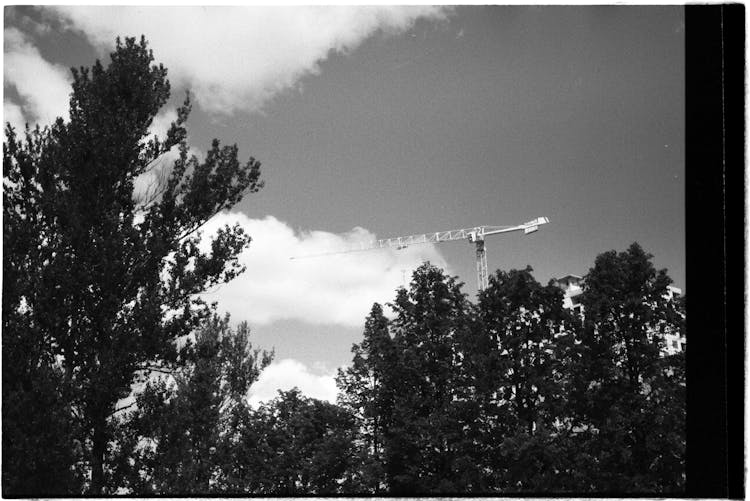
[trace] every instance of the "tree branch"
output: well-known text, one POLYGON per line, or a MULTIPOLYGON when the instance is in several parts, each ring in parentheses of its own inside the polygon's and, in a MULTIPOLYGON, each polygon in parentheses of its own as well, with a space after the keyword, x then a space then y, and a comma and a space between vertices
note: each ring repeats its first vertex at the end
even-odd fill
POLYGON ((127 409, 134 406, 138 402, 134 401, 129 404, 125 406, 118 408, 112 411, 109 415, 110 416, 111 416, 119 412, 127 409))
POLYGON ((167 369, 158 367, 144 366, 139 366, 135 369, 138 370, 149 371, 162 373, 165 374, 170 375, 174 374, 174 370, 172 369, 167 369))

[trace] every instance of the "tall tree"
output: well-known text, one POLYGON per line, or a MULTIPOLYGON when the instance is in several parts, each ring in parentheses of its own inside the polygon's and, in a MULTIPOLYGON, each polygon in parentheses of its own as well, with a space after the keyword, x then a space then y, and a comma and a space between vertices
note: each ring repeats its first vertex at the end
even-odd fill
POLYGON ((9 495, 61 495, 78 490, 82 479, 73 466, 80 461, 80 443, 76 449, 77 427, 71 420, 70 387, 53 349, 54 342, 36 320, 29 300, 37 294, 40 269, 45 253, 42 244, 46 238, 39 208, 38 187, 32 177, 36 159, 45 145, 45 139, 41 131, 27 132, 22 144, 11 130, 7 130, 11 140, 3 145, 3 249, 2 312, 2 405, 3 493, 9 495))
MULTIPOLYGON (((210 307, 195 296, 209 287, 230 280, 243 270, 236 258, 251 239, 237 226, 220 229, 206 253, 199 250, 200 229, 213 215, 234 205, 247 193, 261 188, 259 163, 252 159, 241 165, 237 146, 221 146, 215 139, 203 162, 189 156, 184 125, 190 110, 189 99, 178 111, 178 117, 163 140, 147 136, 154 117, 170 96, 165 67, 153 65, 153 56, 144 39, 118 42, 106 69, 98 60, 91 69, 74 70, 69 122, 60 119, 45 129, 26 130, 23 140, 8 125, 4 145, 4 216, 15 222, 4 227, 8 239, 20 238, 21 248, 13 247, 13 258, 24 261, 17 271, 24 286, 11 304, 4 303, 3 315, 22 310, 36 338, 42 341, 48 359, 59 366, 71 391, 69 403, 80 420, 91 473, 90 493, 111 493, 105 479, 105 460, 118 400, 128 395, 145 370, 173 363, 179 357, 175 340, 191 332, 210 311, 210 307), (157 160, 174 147, 179 147, 179 156, 164 185, 148 199, 136 204, 133 181, 153 168, 157 160), (17 221, 28 222, 34 234, 24 233, 17 221)), ((10 325, 10 334, 3 330, 3 340, 24 336, 10 325)), ((5 463, 24 460, 7 457, 5 463)))
POLYGON ((665 350, 665 333, 684 331, 684 313, 679 302, 671 300, 667 287, 671 282, 665 270, 656 270, 651 261, 652 257, 635 242, 624 252, 611 251, 599 255, 586 277, 581 303, 585 317, 581 338, 578 363, 572 370, 575 383, 572 387, 571 413, 586 432, 579 437, 587 442, 582 448, 590 451, 590 486, 598 490, 655 492, 674 492, 684 488, 685 415, 684 386, 684 355, 668 356, 665 350))
POLYGON ((386 475, 391 492, 459 492, 467 489, 465 472, 474 468, 460 461, 464 435, 461 403, 467 400, 462 385, 464 370, 463 366, 462 345, 470 334, 471 318, 471 306, 456 279, 447 276, 435 266, 425 263, 414 272, 410 289, 400 289, 391 307, 396 315, 391 324, 399 364, 393 374, 394 390, 393 414, 389 428, 384 433, 386 475))
POLYGON ((490 279, 489 287, 479 295, 479 313, 482 324, 482 336, 485 341, 483 363, 477 366, 484 380, 480 397, 487 426, 483 430, 486 463, 494 475, 491 485, 504 491, 537 490, 555 487, 554 475, 549 475, 557 469, 553 443, 560 426, 561 410, 565 402, 566 348, 570 346, 575 320, 563 307, 562 292, 552 284, 541 286, 532 275, 532 267, 523 270, 499 271, 490 279))
POLYGON ((339 404, 346 409, 354 416, 358 429, 358 460, 352 473, 353 485, 349 486, 354 492, 369 493, 378 493, 387 487, 383 467, 384 455, 383 445, 385 431, 391 426, 393 414, 393 405, 399 382, 394 380, 398 358, 395 345, 389 333, 388 320, 384 315, 382 306, 375 302, 365 322, 363 341, 352 346, 353 359, 350 366, 339 370, 337 378, 337 385, 339 389, 339 404))

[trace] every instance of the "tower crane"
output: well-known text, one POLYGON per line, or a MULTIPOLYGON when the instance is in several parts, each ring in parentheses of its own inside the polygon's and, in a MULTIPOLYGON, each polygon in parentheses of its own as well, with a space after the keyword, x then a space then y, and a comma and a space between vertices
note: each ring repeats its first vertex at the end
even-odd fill
POLYGON ((523 230, 525 235, 537 231, 540 225, 549 223, 549 219, 545 217, 540 217, 523 224, 514 226, 478 226, 471 228, 443 231, 438 232, 381 239, 352 246, 348 248, 330 252, 292 257, 289 259, 300 259, 354 252, 360 252, 386 248, 403 249, 411 245, 460 240, 467 240, 475 245, 476 253, 476 271, 479 291, 484 290, 488 285, 488 271, 485 241, 486 236, 523 230))

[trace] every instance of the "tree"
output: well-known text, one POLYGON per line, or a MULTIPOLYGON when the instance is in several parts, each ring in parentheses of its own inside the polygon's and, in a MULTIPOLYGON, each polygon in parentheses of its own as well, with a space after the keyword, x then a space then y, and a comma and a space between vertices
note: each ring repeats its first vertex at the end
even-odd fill
POLYGON ((30 307, 30 298, 37 294, 39 266, 43 258, 41 243, 44 234, 38 211, 27 209, 37 203, 36 195, 38 188, 26 179, 33 168, 33 159, 44 146, 44 139, 38 134, 27 134, 24 144, 20 145, 13 141, 3 147, 4 178, 3 183, 3 213, 2 374, 2 444, 3 452, 2 485, 4 494, 20 496, 41 495, 61 495, 78 490, 83 480, 75 466, 81 459, 77 425, 71 421, 70 387, 52 349, 53 343, 49 336, 38 324, 30 307))
POLYGON ((352 364, 345 369, 340 369, 336 380, 339 391, 339 404, 354 416, 358 432, 358 458, 351 476, 354 483, 349 486, 354 492, 367 493, 378 493, 387 487, 383 466, 384 458, 383 442, 385 433, 392 423, 394 402, 398 383, 394 378, 398 358, 395 346, 389 332, 389 323, 380 304, 375 303, 366 319, 362 342, 352 346, 353 359, 352 364))
MULTIPOLYGON (((2 424, 3 462, 2 484, 4 495, 25 497, 40 496, 58 496, 77 491, 82 484, 83 477, 80 467, 81 456, 80 445, 76 441, 78 431, 70 418, 72 410, 66 401, 67 389, 59 369, 44 361, 33 361, 37 354, 33 351, 25 352, 12 344, 22 339, 7 340, 3 347, 3 420, 2 424)), ((33 338, 33 333, 27 332, 29 338, 33 338)))
POLYGON ((447 276, 435 266, 425 263, 414 272, 409 290, 402 288, 397 291, 395 302, 390 305, 395 317, 387 319, 380 304, 375 304, 366 320, 363 341, 353 346, 353 363, 338 375, 337 382, 340 390, 339 403, 355 417, 357 426, 357 461, 350 486, 353 492, 423 493, 428 492, 481 492, 484 487, 477 451, 479 437, 475 423, 479 418, 475 382, 471 374, 473 365, 467 354, 473 350, 478 326, 473 309, 455 278, 447 276))
MULTIPOLYGON (((22 140, 8 124, 4 146, 4 196, 5 238, 20 241, 5 258, 4 269, 20 264, 12 276, 22 284, 10 303, 3 303, 3 342, 23 337, 25 329, 33 332, 48 363, 59 367, 70 390, 68 403, 80 421, 80 443, 85 445, 91 476, 90 493, 98 494, 112 492, 106 481, 106 457, 118 401, 130 393, 132 384, 143 380, 150 369, 168 366, 178 361, 177 339, 190 333, 212 310, 195 295, 214 285, 230 280, 243 271, 236 258, 251 240, 238 226, 222 228, 210 243, 210 252, 201 252, 199 229, 213 216, 239 202, 244 194, 261 189, 260 164, 251 158, 246 164, 239 163, 237 146, 223 146, 215 139, 203 162, 188 154, 185 125, 191 107, 187 98, 164 139, 146 136, 155 116, 170 96, 165 67, 153 65, 153 56, 144 39, 119 41, 106 69, 98 60, 91 69, 74 70, 69 122, 61 119, 43 129, 26 130, 22 140), (136 204, 133 181, 153 169, 158 160, 176 146, 180 153, 165 183, 147 199, 136 204), (21 311, 26 319, 23 326, 5 320, 21 311)), ((10 457, 3 464, 24 460, 10 457)))
POLYGON ((669 299, 667 287, 671 282, 665 270, 656 270, 651 261, 652 257, 635 242, 624 252, 611 251, 599 255, 585 279, 582 300, 585 318, 581 334, 577 364, 571 368, 572 377, 570 414, 582 432, 577 438, 582 450, 589 450, 588 488, 601 491, 674 492, 684 489, 685 406, 684 355, 667 356, 665 350, 665 333, 684 330, 684 313, 679 302, 669 299))
POLYGON ((243 471, 234 477, 237 482, 230 492, 282 495, 315 494, 331 494, 339 492, 344 488, 353 454, 354 421, 351 415, 343 409, 331 403, 305 397, 296 388, 286 392, 279 391, 279 397, 250 413, 240 427, 237 457, 243 459, 243 471))
POLYGON ((470 488, 471 474, 475 469, 464 453, 466 437, 463 430, 468 420, 463 407, 470 399, 465 390, 463 346, 471 336, 471 306, 455 278, 445 276, 442 270, 426 262, 414 272, 410 289, 400 289, 391 307, 395 314, 391 327, 398 363, 392 375, 394 401, 391 421, 384 433, 385 467, 390 492, 462 492, 470 488))
POLYGON ((248 324, 242 323, 234 330, 229 327, 229 317, 212 316, 197 332, 195 344, 190 348, 186 363, 171 375, 172 384, 162 378, 149 382, 137 399, 138 409, 127 418, 125 424, 131 433, 133 468, 125 467, 128 487, 138 494, 209 494, 223 491, 226 478, 231 476, 234 463, 242 458, 234 458, 234 444, 237 439, 234 422, 249 411, 245 397, 262 370, 271 362, 273 354, 251 348, 248 324))
POLYGON ((552 474, 548 479, 547 474, 555 470, 555 455, 551 454, 561 421, 561 410, 565 402, 566 350, 570 345, 571 333, 569 329, 575 324, 574 318, 563 309, 562 292, 552 284, 543 287, 532 276, 532 267, 523 270, 499 271, 490 279, 489 287, 480 293, 479 304, 483 343, 481 350, 476 353, 479 394, 485 426, 482 431, 486 465, 495 473, 491 485, 504 491, 537 490, 557 487, 552 474))

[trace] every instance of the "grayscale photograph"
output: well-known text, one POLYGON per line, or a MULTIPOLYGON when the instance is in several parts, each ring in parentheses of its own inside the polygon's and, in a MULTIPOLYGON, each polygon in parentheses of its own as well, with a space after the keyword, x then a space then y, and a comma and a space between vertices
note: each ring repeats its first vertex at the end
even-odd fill
POLYGON ((685 7, 680 5, 356 5, 259 7, 25 5, 4 8, 2 388, 2 494, 9 497, 79 496, 524 495, 681 495, 686 490, 686 90, 685 7))

